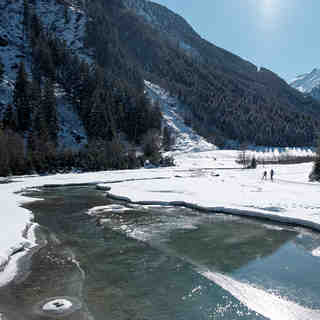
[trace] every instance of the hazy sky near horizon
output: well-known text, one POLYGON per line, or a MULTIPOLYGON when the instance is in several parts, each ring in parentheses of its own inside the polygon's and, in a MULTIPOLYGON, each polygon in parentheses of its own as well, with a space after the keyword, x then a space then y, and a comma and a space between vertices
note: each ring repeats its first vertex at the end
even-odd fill
POLYGON ((319 17, 320 9, 320 0, 314 0, 187 0, 151 0, 163 5, 184 17, 202 37, 218 46, 236 54, 260 67, 265 67, 273 71, 285 79, 290 80, 299 74, 310 72, 316 67, 320 67, 320 21, 319 17))

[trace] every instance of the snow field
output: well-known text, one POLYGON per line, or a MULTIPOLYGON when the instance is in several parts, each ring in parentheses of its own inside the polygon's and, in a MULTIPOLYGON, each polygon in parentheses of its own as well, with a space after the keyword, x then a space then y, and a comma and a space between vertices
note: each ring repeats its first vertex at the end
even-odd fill
POLYGON ((302 225, 320 230, 320 207, 318 201, 320 189, 318 184, 308 182, 308 175, 312 168, 312 163, 293 165, 277 165, 272 167, 275 172, 275 181, 261 181, 263 170, 270 170, 271 166, 259 167, 255 170, 244 170, 237 168, 229 169, 235 161, 237 152, 233 152, 233 161, 229 158, 232 152, 218 151, 204 153, 204 158, 201 158, 201 153, 198 154, 199 158, 198 167, 196 159, 187 155, 178 157, 176 162, 184 164, 173 169, 173 176, 168 179, 139 181, 132 181, 124 183, 110 184, 112 194, 120 195, 134 202, 143 202, 147 200, 151 203, 178 204, 219 212, 249 216, 256 216, 277 221, 302 225), (221 164, 230 163, 225 169, 221 164), (224 162, 224 154, 228 155, 224 162))
MULTIPOLYGON (((312 163, 293 165, 272 165, 275 172, 275 181, 261 181, 262 171, 271 169, 271 165, 264 167, 260 166, 255 170, 242 170, 240 165, 236 163, 239 152, 230 150, 216 150, 215 146, 196 134, 184 124, 180 115, 183 110, 183 106, 179 105, 175 99, 158 86, 146 82, 147 89, 153 99, 158 99, 167 122, 177 132, 177 143, 176 150, 169 153, 175 157, 176 167, 132 170, 100 172, 79 174, 59 174, 51 176, 25 176, 12 178, 12 183, 6 184, 0 184, 0 198, 3 202, 0 217, 3 226, 0 235, 0 287, 12 280, 17 271, 17 261, 19 257, 28 252, 29 248, 36 245, 34 233, 35 226, 32 222, 32 214, 19 205, 32 200, 17 192, 29 188, 39 187, 46 184, 63 185, 81 183, 99 183, 102 188, 111 187, 111 193, 122 198, 137 202, 180 205, 233 214, 262 217, 273 220, 299 224, 320 230, 320 207, 318 202, 320 189, 318 184, 308 182, 308 176, 312 167, 312 163), (25 249, 15 254, 17 249, 25 249)), ((292 149, 296 155, 307 152, 302 149, 292 149)), ((272 148, 272 158, 276 151, 272 148)))
POLYGON ((258 216, 273 220, 300 224, 320 230, 320 213, 319 198, 320 188, 318 184, 308 182, 308 176, 312 167, 312 163, 292 165, 277 165, 272 167, 275 171, 275 181, 261 181, 263 170, 270 170, 271 166, 259 167, 255 170, 243 170, 235 163, 238 151, 221 151, 217 150, 212 152, 184 153, 176 156, 177 167, 100 172, 77 174, 59 174, 51 176, 31 176, 13 178, 10 184, 0 184, 0 196, 2 200, 1 221, 3 226, 0 236, 0 253, 2 269, 5 265, 4 271, 0 271, 0 285, 3 285, 12 279, 16 271, 16 262, 19 255, 28 252, 29 247, 36 245, 32 227, 25 231, 32 218, 31 213, 19 205, 33 199, 25 197, 17 192, 27 188, 38 187, 47 184, 54 184, 63 185, 73 183, 99 183, 103 186, 111 187, 111 193, 119 196, 128 198, 136 202, 141 201, 150 203, 170 204, 187 204, 196 208, 202 207, 211 210, 233 214, 258 216), (10 260, 10 255, 18 248, 25 247, 24 252, 14 255, 10 260))

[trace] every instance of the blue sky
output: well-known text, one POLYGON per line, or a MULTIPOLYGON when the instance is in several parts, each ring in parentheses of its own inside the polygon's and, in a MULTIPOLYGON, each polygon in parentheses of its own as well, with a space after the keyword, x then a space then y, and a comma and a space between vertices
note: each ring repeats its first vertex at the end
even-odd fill
POLYGON ((226 49, 250 61, 258 66, 270 69, 288 81, 299 74, 309 72, 316 67, 320 67, 320 0, 192 0, 152 0, 163 5, 183 16, 202 37, 218 46, 226 49))

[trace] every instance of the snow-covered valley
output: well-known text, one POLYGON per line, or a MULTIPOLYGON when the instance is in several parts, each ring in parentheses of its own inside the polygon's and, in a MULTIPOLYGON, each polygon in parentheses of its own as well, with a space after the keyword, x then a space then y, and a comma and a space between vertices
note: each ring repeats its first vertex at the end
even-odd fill
MULTIPOLYGON (((146 81, 146 89, 149 96, 153 101, 158 102, 166 125, 175 133, 176 139, 172 150, 166 154, 175 158, 175 167, 86 173, 58 174, 49 176, 18 176, 3 180, 0 186, 0 197, 2 201, 1 222, 6 226, 0 234, 0 287, 8 284, 15 278, 19 270, 19 262, 21 258, 39 246, 36 236, 37 224, 33 220, 33 214, 21 205, 34 200, 24 195, 23 190, 36 190, 44 185, 63 186, 94 184, 111 198, 122 200, 140 210, 156 205, 165 208, 174 208, 179 207, 199 210, 209 216, 213 216, 217 213, 258 218, 297 226, 306 227, 320 231, 319 184, 309 182, 308 177, 312 169, 312 163, 281 165, 277 161, 284 157, 310 157, 315 154, 308 148, 254 148, 246 153, 250 158, 254 157, 261 163, 265 161, 273 164, 259 165, 257 169, 243 169, 237 162, 240 150, 220 150, 197 134, 184 123, 182 115, 186 108, 159 86, 146 81), (274 182, 270 178, 270 169, 275 171, 274 182), (264 170, 268 173, 267 180, 262 180, 264 170)), ((291 310, 305 319, 312 319, 319 311, 306 308, 292 302, 288 302, 273 295, 218 273, 212 273, 191 260, 186 260, 199 269, 198 273, 228 291, 234 297, 254 310, 271 319, 276 319, 279 314, 285 319, 290 319, 291 310), (274 312, 260 304, 251 304, 252 296, 257 296, 262 301, 269 301, 270 305, 278 305, 282 312, 274 312)), ((143 242, 148 241, 161 231, 150 228, 132 228, 122 224, 118 229, 129 237, 143 242)), ((118 214, 127 210, 121 205, 92 208, 89 213, 93 215, 100 212, 110 212, 118 214)), ((172 224, 171 229, 193 230, 198 219, 191 221, 187 220, 172 224)), ((65 104, 61 102, 61 111, 64 119, 68 119, 74 128, 80 127, 70 112, 63 110, 65 104)), ((316 260, 319 256, 320 246, 312 246, 310 253, 316 260)), ((202 290, 196 287, 192 293, 202 290)), ((55 301, 66 301, 59 297, 55 301)))
MULTIPOLYGON (((174 159, 174 167, 158 167, 143 155, 144 139, 131 141, 126 133, 116 131, 125 156, 133 154, 138 166, 145 164, 143 168, 131 170, 114 170, 82 173, 77 164, 69 166, 71 173, 61 170, 47 171, 42 175, 36 174, 0 177, 1 221, 0 244, 0 320, 22 319, 62 318, 84 320, 117 319, 139 320, 143 319, 162 320, 180 319, 313 320, 320 318, 320 283, 317 273, 320 267, 320 226, 319 183, 308 181, 315 155, 312 147, 258 147, 249 143, 241 145, 242 137, 226 139, 224 145, 242 150, 221 150, 196 132, 195 128, 201 131, 190 115, 191 106, 184 104, 180 93, 168 92, 156 84, 144 79, 141 93, 151 109, 160 110, 158 126, 150 130, 157 138, 157 146, 167 159, 174 159), (244 169, 239 160, 245 153, 249 164, 254 157, 258 165, 255 169, 244 169), (172 136, 173 145, 165 144, 165 128, 172 136), (61 172, 51 176, 46 172, 61 172)), ((23 0, 6 0, 0 6, 0 57, 4 65, 4 77, 0 84, 0 119, 3 119, 6 107, 13 102, 14 83, 20 61, 24 62, 28 78, 32 76, 31 48, 25 39, 23 0)), ((85 43, 89 17, 78 1, 52 0, 39 0, 31 5, 47 33, 52 32, 57 39, 64 41, 71 53, 93 66, 95 53, 85 43)), ((61 150, 84 148, 91 143, 84 120, 76 110, 63 86, 55 82, 53 92, 55 96, 58 125, 57 144, 61 150)), ((127 0, 127 9, 134 8, 139 17, 165 31, 160 25, 162 9, 148 10, 147 2, 127 0)), ((311 74, 298 77, 294 86, 306 94, 319 84, 319 70, 315 69, 311 74)), ((198 58, 199 52, 182 39, 173 37, 179 48, 198 58)), ((213 124, 209 141, 218 141, 219 133, 213 124)), ((105 157, 120 153, 119 149, 111 149, 105 157)), ((158 78, 145 74, 156 82, 158 78)), ((236 117, 232 124, 238 125, 236 117)), ((86 100, 85 106, 93 100, 86 100)), ((98 152, 91 159, 98 158, 98 152)))
MULTIPOLYGON (((204 210, 211 214, 217 212, 263 218, 270 220, 304 226, 320 230, 319 195, 319 184, 307 181, 312 168, 312 163, 285 165, 276 164, 259 166, 254 170, 245 170, 236 162, 240 151, 232 150, 219 150, 184 124, 180 115, 183 109, 173 97, 157 86, 146 81, 146 87, 151 98, 158 100, 167 125, 173 129, 177 137, 175 146, 169 154, 175 157, 176 167, 87 173, 61 174, 49 176, 22 176, 10 178, 10 183, 0 184, 0 195, 3 200, 2 221, 7 227, 0 235, 0 263, 1 267, 0 284, 3 285, 13 279, 17 271, 17 260, 36 244, 34 232, 36 226, 32 222, 32 213, 21 207, 21 204, 32 200, 23 196, 19 192, 31 188, 37 188, 47 184, 62 185, 90 183, 96 183, 100 188, 111 187, 110 195, 139 204, 153 204, 183 206, 204 210), (271 168, 276 172, 273 183, 269 178, 271 168), (263 171, 269 171, 267 180, 262 180, 263 171)), ((314 154, 308 149, 283 149, 271 148, 252 151, 248 153, 253 158, 270 160, 277 159, 282 152, 292 156, 304 156, 314 154)))
MULTIPOLYGON (((319 197, 319 184, 307 182, 313 163, 290 165, 272 165, 275 172, 274 182, 261 180, 263 171, 270 170, 271 166, 259 167, 255 170, 242 170, 236 162, 238 151, 230 151, 217 150, 210 151, 175 154, 176 166, 171 168, 161 168, 74 174, 62 174, 50 176, 35 176, 13 177, 10 183, 0 185, 0 193, 2 201, 2 221, 7 227, 1 234, 1 261, 3 266, 14 251, 22 246, 26 247, 24 254, 34 243, 33 228, 28 227, 29 232, 25 232, 27 226, 31 223, 32 217, 31 213, 20 207, 21 203, 31 200, 17 193, 27 188, 38 187, 47 184, 94 183, 110 186, 112 194, 129 199, 134 202, 153 202, 166 205, 172 204, 181 205, 190 205, 207 209, 213 212, 222 212, 241 215, 257 216, 272 220, 293 223, 314 228, 320 230, 319 197)), ((15 258, 1 271, 0 284, 12 279, 15 271, 15 258)))
MULTIPOLYGON (((17 260, 37 244, 33 233, 37 225, 32 224, 32 214, 19 205, 32 200, 16 192, 32 188, 37 188, 44 185, 63 185, 96 183, 100 189, 111 188, 110 193, 122 199, 131 200, 137 209, 156 204, 168 207, 183 206, 205 210, 209 216, 217 212, 263 218, 270 220, 311 227, 320 231, 319 199, 319 188, 318 184, 308 182, 308 177, 312 164, 284 165, 273 165, 275 176, 273 183, 269 178, 270 166, 259 167, 255 170, 242 170, 236 162, 238 151, 213 150, 211 151, 180 153, 175 152, 176 166, 171 168, 162 168, 75 174, 62 174, 50 176, 35 176, 13 177, 10 184, 0 184, 0 194, 3 201, 2 212, 2 223, 7 226, 1 233, 1 255, 3 266, 0 276, 0 284, 4 285, 13 279, 18 269, 17 260), (264 170, 268 170, 268 179, 262 182, 261 178, 264 170), (24 251, 13 254, 16 250, 24 246, 24 251)), ((301 319, 299 318, 290 318, 290 311, 303 315, 303 319, 309 319, 318 314, 318 310, 305 309, 299 304, 283 300, 272 294, 262 291, 226 276, 200 269, 200 274, 222 287, 251 308, 272 319, 277 319, 278 314, 287 319, 301 319), (277 312, 263 306, 250 303, 253 294, 258 296, 260 302, 265 301, 280 308, 277 312)), ((119 229, 128 236, 143 242, 155 237, 160 230, 148 235, 149 230, 125 228, 125 224, 119 229)), ((91 215, 98 211, 111 211, 115 214, 123 212, 123 207, 113 205, 92 209, 91 215)), ((172 227, 193 230, 196 226, 196 221, 188 220, 172 227)), ((319 255, 319 247, 312 247, 310 252, 317 260, 319 255)))

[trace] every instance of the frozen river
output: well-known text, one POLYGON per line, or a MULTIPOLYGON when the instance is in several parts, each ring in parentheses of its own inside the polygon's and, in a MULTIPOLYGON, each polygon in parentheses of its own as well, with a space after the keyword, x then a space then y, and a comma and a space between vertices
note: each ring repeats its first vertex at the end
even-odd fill
POLYGON ((35 215, 35 221, 40 224, 42 244, 48 243, 31 257, 25 257, 23 274, 7 286, 0 288, 0 313, 4 319, 43 319, 48 317, 80 320, 85 319, 138 320, 193 319, 264 319, 299 320, 320 318, 320 280, 318 276, 320 265, 320 234, 301 228, 296 228, 250 219, 215 214, 211 215, 183 208, 148 206, 120 206, 112 203, 93 187, 64 187, 34 192, 33 196, 46 199, 27 205, 35 215), (54 314, 47 313, 42 307, 52 299, 64 299, 74 304, 67 315, 63 312, 54 314))

